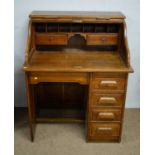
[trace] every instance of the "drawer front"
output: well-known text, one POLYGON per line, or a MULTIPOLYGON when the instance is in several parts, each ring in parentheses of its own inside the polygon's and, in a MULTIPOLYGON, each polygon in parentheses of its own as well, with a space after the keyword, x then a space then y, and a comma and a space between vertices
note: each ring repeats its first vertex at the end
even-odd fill
POLYGON ((37 84, 41 82, 76 82, 82 84, 88 84, 88 74, 86 73, 58 73, 54 72, 56 73, 51 72, 53 73, 47 72, 31 72, 29 76, 29 80, 31 84, 37 84))
POLYGON ((109 78, 99 77, 95 77, 97 78, 93 78, 92 84, 92 88, 94 89, 103 90, 125 90, 125 79, 124 77, 120 78, 122 77, 118 78, 112 78, 114 77, 109 78))
POLYGON ((87 45, 117 45, 118 41, 118 35, 116 34, 90 34, 88 35, 87 36, 87 45))
POLYGON ((94 121, 120 121, 121 119, 121 109, 115 109, 103 108, 105 109, 101 108, 93 108, 91 111, 91 120, 94 121))
POLYGON ((92 98, 91 106, 117 106, 121 107, 123 105, 124 101, 124 94, 94 94, 93 93, 92 98))
POLYGON ((107 136, 119 136, 120 134, 120 123, 90 123, 90 136, 97 137, 102 137, 100 138, 107 136))
POLYGON ((36 39, 35 37, 36 41, 36 44, 39 45, 67 45, 67 39, 68 41, 67 37, 68 39, 67 35, 63 34, 65 35, 61 34, 63 35, 60 34, 56 35, 54 34, 50 35, 40 34, 36 34, 36 39))
POLYGON ((93 136, 89 135, 88 137, 88 141, 93 142, 120 142, 120 136, 103 136, 105 137, 101 136, 93 136))

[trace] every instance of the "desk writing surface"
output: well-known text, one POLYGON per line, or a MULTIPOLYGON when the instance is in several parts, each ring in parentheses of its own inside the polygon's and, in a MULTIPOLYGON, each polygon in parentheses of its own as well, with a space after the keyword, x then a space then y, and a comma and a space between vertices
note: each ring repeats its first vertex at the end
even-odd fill
POLYGON ((130 69, 126 67, 125 64, 117 52, 99 52, 95 51, 91 52, 73 51, 50 52, 46 51, 42 52, 36 51, 32 56, 31 60, 28 66, 26 66, 26 70, 35 71, 75 71, 84 72, 107 71, 105 70, 109 71, 111 70, 118 71, 120 70, 125 72, 126 71, 130 69))

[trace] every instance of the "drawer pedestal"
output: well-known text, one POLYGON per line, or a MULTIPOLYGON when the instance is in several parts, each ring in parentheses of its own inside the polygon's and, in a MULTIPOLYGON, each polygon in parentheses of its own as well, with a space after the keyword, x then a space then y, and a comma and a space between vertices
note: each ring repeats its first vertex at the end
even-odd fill
POLYGON ((88 141, 100 141, 105 142, 110 141, 108 142, 116 141, 116 142, 120 141, 121 137, 122 119, 123 121, 124 105, 125 100, 126 88, 127 74, 119 74, 97 73, 93 73, 92 76, 90 83, 91 87, 90 92, 90 100, 88 108, 89 113, 88 124, 88 141))

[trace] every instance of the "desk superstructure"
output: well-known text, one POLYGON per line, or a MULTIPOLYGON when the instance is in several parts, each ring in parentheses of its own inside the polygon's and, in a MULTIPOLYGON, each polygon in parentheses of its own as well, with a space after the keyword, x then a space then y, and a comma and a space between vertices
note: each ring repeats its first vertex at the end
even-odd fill
POLYGON ((133 72, 130 62, 130 54, 127 40, 126 31, 125 16, 119 12, 61 12, 35 11, 30 14, 26 51, 25 56, 25 62, 23 68, 25 72, 26 80, 26 85, 28 104, 29 121, 31 140, 34 140, 35 127, 37 123, 46 122, 84 122, 86 126, 87 141, 113 142, 114 141, 119 142, 121 138, 126 93, 127 89, 128 73, 133 72), (46 116, 42 115, 42 110, 48 110, 52 109, 51 115, 46 116), (65 115, 64 112, 68 110, 76 111, 78 109, 79 113, 76 112, 65 115))

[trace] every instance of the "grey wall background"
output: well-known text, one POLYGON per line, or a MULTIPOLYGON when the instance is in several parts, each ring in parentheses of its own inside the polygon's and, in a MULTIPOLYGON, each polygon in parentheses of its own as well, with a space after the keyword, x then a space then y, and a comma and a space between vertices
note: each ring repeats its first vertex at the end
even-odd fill
POLYGON ((14 74, 15 80, 15 106, 22 107, 27 105, 26 101, 25 84, 25 80, 23 71, 21 70, 24 60, 24 55, 26 44, 27 31, 28 21, 28 16, 32 10, 53 10, 62 11, 66 10, 73 11, 120 11, 125 14, 127 18, 126 20, 127 24, 128 36, 129 46, 131 53, 131 63, 134 69, 134 74, 130 74, 129 78, 127 98, 126 99, 126 107, 131 108, 140 107, 140 76, 139 72, 140 68, 140 42, 139 15, 140 9, 139 0, 14 0, 15 6, 15 10, 14 15, 15 19, 14 32, 14 42, 15 46, 14 53, 14 64, 15 62, 14 70, 15 76, 14 74))

